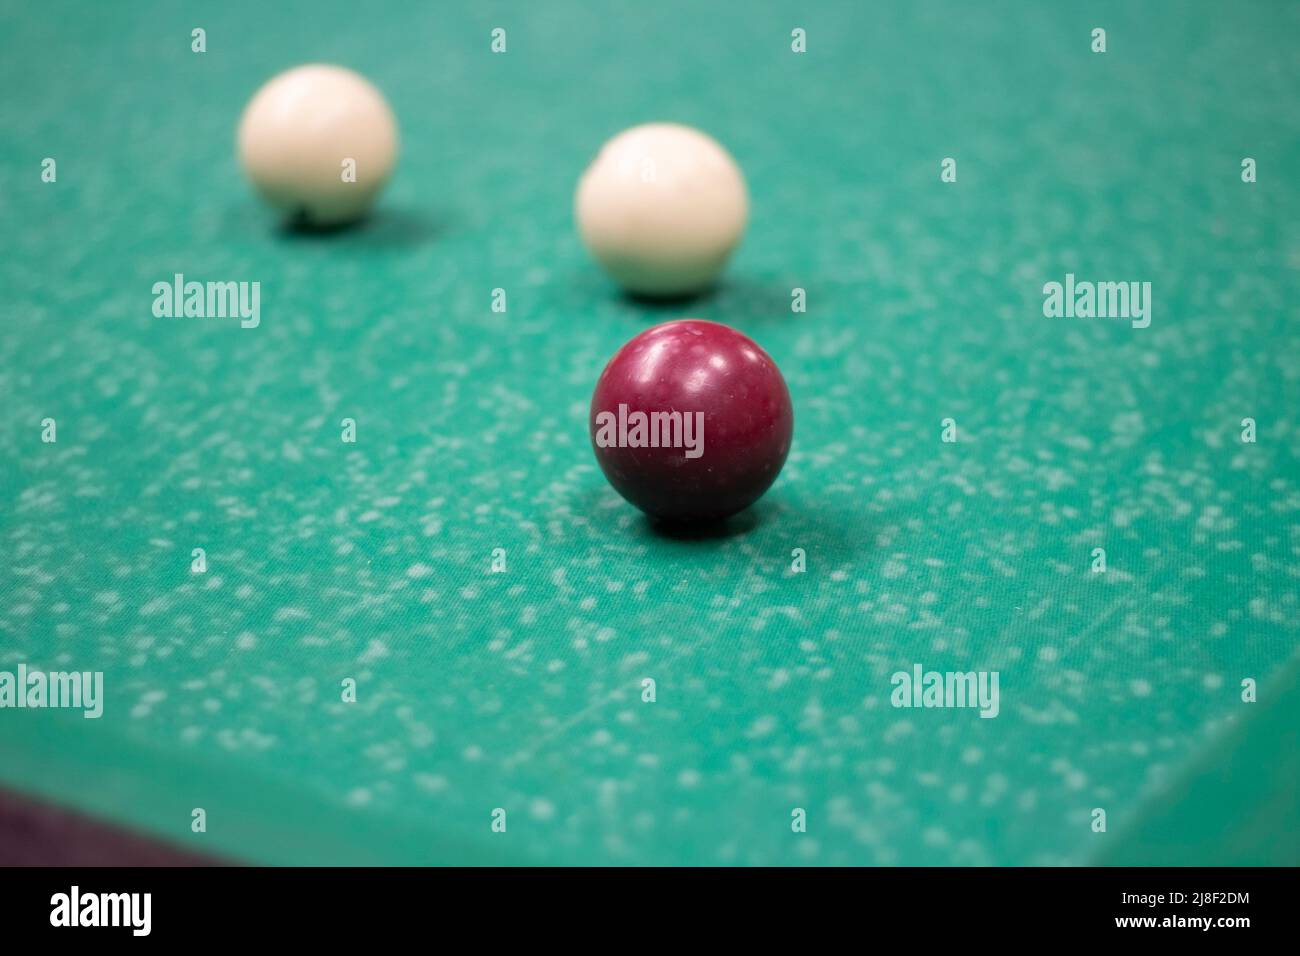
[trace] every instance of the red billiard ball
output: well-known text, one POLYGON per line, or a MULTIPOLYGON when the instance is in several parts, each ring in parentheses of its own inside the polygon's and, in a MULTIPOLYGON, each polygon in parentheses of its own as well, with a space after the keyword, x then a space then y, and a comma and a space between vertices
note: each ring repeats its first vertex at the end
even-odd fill
POLYGON ((682 319, 657 325, 628 341, 608 363, 597 382, 590 411, 590 431, 596 458, 607 479, 623 497, 654 518, 671 521, 720 519, 739 512, 757 500, 772 484, 786 460, 793 433, 793 409, 786 384, 774 361, 751 339, 726 325, 697 319, 682 319))

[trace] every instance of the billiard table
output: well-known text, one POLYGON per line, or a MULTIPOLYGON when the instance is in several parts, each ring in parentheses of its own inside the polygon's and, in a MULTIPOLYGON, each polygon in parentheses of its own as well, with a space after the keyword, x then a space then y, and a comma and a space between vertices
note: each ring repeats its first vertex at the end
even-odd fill
MULTIPOLYGON (((1293 864, 1300 862, 1296 713, 1300 713, 1300 109, 1299 6, 1280 3, 700 3, 171 3, 53 2, 0 8, 0 223, 0 667, 103 673, 103 710, 0 708, 0 804, 45 807, 194 857, 272 864, 840 865, 1293 864), (655 323, 686 316, 729 324, 757 341, 782 368, 794 405, 794 439, 783 472, 762 500, 726 524, 663 531, 620 498, 596 467, 586 418, 596 376, 621 344, 655 323), (688 123, 717 138, 745 171, 752 211, 745 238, 715 289, 670 302, 625 297, 584 251, 573 226, 573 188, 602 141, 652 119, 688 123), (393 105, 402 138, 396 172, 369 219, 349 229, 294 230, 261 205, 235 162, 234 127, 253 91, 283 68, 314 61, 344 64, 371 78, 393 105), (155 283, 258 283, 259 320, 155 314, 155 283), (962 706, 897 706, 896 691, 912 672, 999 675, 996 717, 962 706), (1092 314, 1051 308, 1050 284, 1094 283, 1092 314)), ((54 862, 81 826, 41 829, 54 862)))

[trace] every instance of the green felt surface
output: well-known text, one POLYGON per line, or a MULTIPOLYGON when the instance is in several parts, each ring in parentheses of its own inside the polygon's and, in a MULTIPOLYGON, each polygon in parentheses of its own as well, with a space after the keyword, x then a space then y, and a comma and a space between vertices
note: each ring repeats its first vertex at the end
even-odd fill
MULTIPOLYGON (((203 850, 264 862, 391 862, 1025 864, 1167 860, 1167 826, 1148 844, 1145 817, 1218 747, 1257 726, 1252 755, 1285 745, 1278 718, 1248 722, 1300 645, 1300 214, 1299 7, 1286 3, 1008 4, 547 3, 541 4, 0 4, 0 665, 104 670, 106 715, 0 709, 0 781, 203 850), (586 439, 586 405, 603 362, 649 323, 686 314, 735 324, 782 366, 796 407, 794 449, 774 489, 724 534, 686 538, 659 535, 603 481, 586 439), (693 302, 659 307, 621 298, 585 255, 571 225, 572 188, 603 139, 631 124, 660 118, 699 125, 734 152, 752 192, 752 223, 719 289, 693 302), (289 234, 254 200, 233 159, 234 126, 244 102, 275 71, 317 59, 358 68, 387 94, 401 123, 400 166, 369 223, 331 236, 289 234), (1152 325, 1042 316, 1042 286, 1067 274, 1153 283, 1152 325), (1001 673, 1001 714, 892 708, 889 677, 913 666, 1001 673), (262 323, 153 318, 151 286, 173 276, 262 283, 262 323), (508 53, 490 53, 489 30, 507 29, 508 53), (1108 29, 1108 53, 1089 51, 1092 27, 1108 29), (808 53, 790 52, 791 28, 807 29, 808 53), (1259 681, 1260 703, 1241 702, 1242 679, 1259 681), (189 52, 194 26, 207 29, 208 53, 189 52), (958 159, 958 182, 940 182, 942 158, 958 159), (1258 160, 1259 182, 1241 182, 1242 157, 1258 160), (191 808, 207 810, 208 832, 190 833, 191 808), (508 572, 489 574, 492 549, 506 549, 508 572), (807 289, 807 313, 791 313, 791 288, 807 289), (1089 572, 1093 548, 1107 549, 1107 573, 1089 572), (808 833, 791 833, 793 807, 808 811, 808 833), (341 680, 358 681, 358 703, 340 702, 341 680), (358 422, 357 444, 340 442, 341 419, 358 422), (45 156, 58 159, 58 182, 40 182, 45 156), (194 547, 207 549, 208 572, 190 573, 194 547), (508 313, 490 311, 492 289, 507 289, 508 313), (1242 418, 1258 421, 1258 442, 1241 443, 1242 418), (942 419, 956 419, 959 442, 940 442, 942 419), (58 443, 41 443, 43 418, 57 420, 58 443), (791 573, 792 549, 807 551, 807 573, 791 573)), ((1295 762, 1270 775, 1231 775, 1182 826, 1206 863, 1297 861, 1294 812, 1256 855, 1219 839, 1247 793, 1296 798, 1295 762)))
POLYGON ((1300 830, 1300 807, 1296 784, 1300 774, 1300 665, 1289 666, 1267 689, 1267 701, 1251 718, 1224 735, 1200 757, 1195 767, 1151 801, 1120 839, 1102 848, 1104 864, 1119 866, 1162 865, 1196 867, 1210 859, 1221 865, 1295 865, 1297 860, 1295 836, 1300 830))

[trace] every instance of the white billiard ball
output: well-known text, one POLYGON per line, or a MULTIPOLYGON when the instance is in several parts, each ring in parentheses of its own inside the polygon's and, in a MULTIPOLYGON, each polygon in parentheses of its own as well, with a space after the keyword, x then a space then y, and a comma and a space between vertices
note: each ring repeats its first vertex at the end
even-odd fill
POLYGON ((276 75, 257 91, 245 109, 238 128, 238 155, 247 175, 257 189, 272 205, 287 212, 294 220, 317 226, 339 225, 359 218, 368 210, 389 177, 396 161, 397 135, 395 118, 383 95, 359 73, 337 66, 311 63, 276 75))
POLYGON ((680 124, 655 123, 633 127, 607 141, 579 181, 575 199, 575 213, 579 233, 588 250, 623 288, 632 293, 655 296, 681 295, 701 291, 715 280, 741 237, 749 213, 745 181, 735 161, 717 141, 697 130, 680 124))

